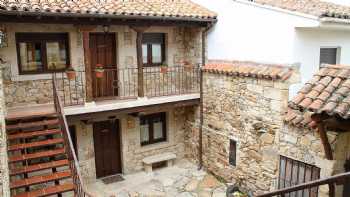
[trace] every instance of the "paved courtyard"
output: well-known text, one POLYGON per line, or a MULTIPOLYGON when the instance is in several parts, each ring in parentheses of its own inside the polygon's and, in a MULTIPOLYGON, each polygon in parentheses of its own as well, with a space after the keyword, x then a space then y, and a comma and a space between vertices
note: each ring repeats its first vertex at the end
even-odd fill
POLYGON ((125 180, 120 182, 105 184, 100 180, 98 180, 94 183, 88 185, 88 189, 90 193, 96 196, 111 197, 174 197, 172 196, 181 197, 225 197, 226 185, 220 182, 213 176, 207 173, 203 170, 198 170, 196 165, 186 160, 181 160, 172 167, 168 167, 156 170, 151 173, 140 172, 135 174, 124 176, 125 180))

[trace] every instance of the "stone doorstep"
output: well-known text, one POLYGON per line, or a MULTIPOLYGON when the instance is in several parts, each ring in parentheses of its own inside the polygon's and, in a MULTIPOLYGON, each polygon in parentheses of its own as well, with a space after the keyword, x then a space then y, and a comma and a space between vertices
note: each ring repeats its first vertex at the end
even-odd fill
POLYGON ((164 161, 176 159, 176 155, 173 153, 162 153, 164 154, 159 154, 147 157, 146 157, 142 160, 144 164, 150 165, 154 163, 156 163, 164 161))

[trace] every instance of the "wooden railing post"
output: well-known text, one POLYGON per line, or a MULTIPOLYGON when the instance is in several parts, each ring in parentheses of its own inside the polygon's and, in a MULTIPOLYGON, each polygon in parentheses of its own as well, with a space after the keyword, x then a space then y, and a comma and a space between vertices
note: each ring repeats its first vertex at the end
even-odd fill
POLYGON ((144 86, 143 67, 143 58, 142 47, 143 33, 150 27, 146 26, 131 26, 130 28, 137 32, 136 43, 137 62, 138 72, 138 97, 143 97, 145 96, 144 91, 144 86))
MULTIPOLYGON (((333 160, 333 156, 331 146, 329 142, 328 138, 323 121, 321 121, 317 123, 317 127, 320 137, 322 143, 324 148, 326 158, 329 160, 333 160)), ((328 185, 329 189, 329 197, 335 197, 335 187, 333 183, 329 183, 328 185)))
POLYGON ((90 41, 89 36, 89 32, 87 31, 83 31, 83 40, 84 58, 85 70, 86 88, 86 102, 91 102, 93 101, 92 90, 92 76, 91 63, 90 61, 91 57, 89 43, 90 41))
POLYGON ((143 59, 142 48, 142 44, 143 32, 141 31, 137 31, 136 45, 137 47, 137 57, 138 75, 138 96, 140 97, 144 97, 144 86, 143 81, 144 83, 143 76, 143 59))

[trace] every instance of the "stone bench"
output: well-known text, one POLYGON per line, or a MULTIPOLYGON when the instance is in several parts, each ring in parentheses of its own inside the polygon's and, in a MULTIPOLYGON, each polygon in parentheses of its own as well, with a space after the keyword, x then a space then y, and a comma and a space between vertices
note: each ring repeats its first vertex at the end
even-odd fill
POLYGON ((146 157, 142 160, 144 164, 145 171, 148 172, 152 172, 152 164, 158 163, 161 162, 167 161, 167 165, 168 167, 173 165, 174 160, 176 159, 176 155, 173 153, 164 153, 155 155, 147 157, 146 157))

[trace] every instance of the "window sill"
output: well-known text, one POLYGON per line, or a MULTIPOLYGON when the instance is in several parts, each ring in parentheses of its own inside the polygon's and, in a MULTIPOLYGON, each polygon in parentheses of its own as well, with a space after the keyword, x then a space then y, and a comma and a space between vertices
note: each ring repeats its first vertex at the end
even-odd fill
POLYGON ((165 142, 161 142, 153 144, 146 145, 142 146, 140 144, 140 149, 134 152, 138 153, 142 153, 150 151, 157 149, 167 148, 176 145, 173 143, 171 143, 167 141, 163 141, 165 142))
MULTIPOLYGON (((25 81, 42 80, 51 80, 52 78, 52 73, 46 73, 42 74, 29 74, 19 75, 11 76, 11 81, 25 81)), ((56 76, 59 78, 60 78, 60 75, 56 76)))

